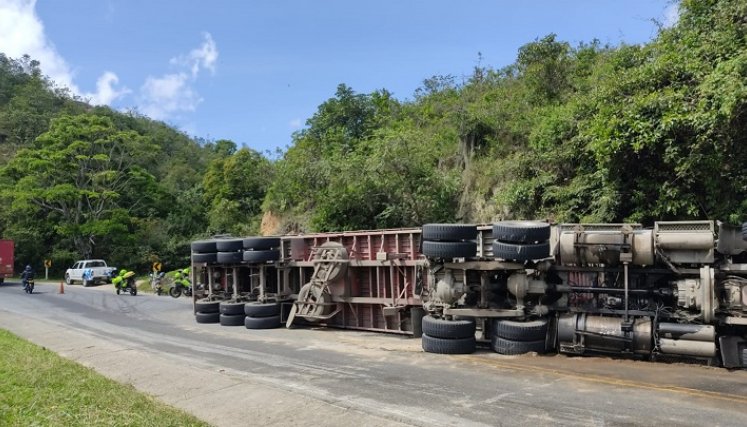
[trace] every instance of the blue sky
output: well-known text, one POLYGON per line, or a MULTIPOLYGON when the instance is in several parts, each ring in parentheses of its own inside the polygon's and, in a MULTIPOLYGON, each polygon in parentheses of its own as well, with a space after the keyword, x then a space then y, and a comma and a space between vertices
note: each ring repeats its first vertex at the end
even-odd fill
POLYGON ((475 1, 429 1, 383 0, 364 2, 333 0, 325 1, 69 0, 0 0, 0 51, 14 58, 26 52, 42 62, 43 72, 95 103, 106 104, 121 110, 132 109, 167 122, 195 136, 211 139, 229 139, 262 152, 290 145, 292 132, 300 129, 320 104, 333 95, 339 82, 365 93, 384 88, 400 99, 409 99, 425 78, 435 75, 468 76, 482 53, 482 65, 499 68, 514 62, 519 46, 551 33, 573 44, 594 39, 614 45, 644 43, 656 36, 656 21, 670 26, 677 18, 677 2, 666 0, 475 1))

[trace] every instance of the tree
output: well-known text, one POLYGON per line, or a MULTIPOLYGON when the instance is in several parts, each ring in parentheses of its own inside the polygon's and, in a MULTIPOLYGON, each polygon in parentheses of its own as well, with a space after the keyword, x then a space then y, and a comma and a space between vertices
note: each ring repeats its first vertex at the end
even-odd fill
MULTIPOLYGON (((262 202, 273 177, 271 163, 256 151, 247 148, 243 148, 234 153, 230 150, 222 150, 228 157, 215 159, 209 166, 203 182, 205 203, 209 206, 208 216, 209 231, 213 233, 232 233, 242 235, 257 233, 259 229, 262 202)), ((223 143, 224 148, 230 145, 223 143)))
POLYGON ((561 95, 569 89, 570 66, 571 60, 569 54, 571 50, 570 45, 566 42, 557 42, 555 34, 551 34, 539 40, 522 46, 519 50, 517 65, 525 83, 529 87, 531 99, 537 103, 560 100, 561 95))
POLYGON ((368 211, 363 211, 353 201, 362 199, 354 195, 360 193, 363 177, 360 176, 362 164, 358 162, 370 154, 370 146, 365 143, 376 129, 385 126, 398 109, 399 105, 387 91, 377 91, 371 94, 357 94, 345 85, 339 85, 335 95, 319 106, 314 116, 307 121, 307 128, 293 135, 293 145, 276 165, 275 177, 263 205, 263 209, 285 217, 287 230, 304 230, 309 229, 328 230, 338 226, 345 228, 367 226, 352 218, 374 220, 368 211))
POLYGON ((148 139, 132 131, 118 131, 109 118, 87 114, 76 116, 62 116, 52 121, 49 131, 38 137, 33 148, 22 149, 0 172, 7 179, 2 192, 12 200, 11 209, 20 210, 35 207, 48 215, 56 221, 55 231, 62 238, 70 239, 81 257, 90 257, 95 252, 97 239, 106 236, 127 234, 130 213, 151 196, 149 189, 153 187, 154 177, 141 166, 159 148, 150 143, 148 139))

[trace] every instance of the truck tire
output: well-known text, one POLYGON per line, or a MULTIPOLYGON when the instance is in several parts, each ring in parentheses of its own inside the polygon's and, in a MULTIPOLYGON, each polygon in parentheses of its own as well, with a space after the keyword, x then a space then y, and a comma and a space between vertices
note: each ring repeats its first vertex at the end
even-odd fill
POLYGON ((473 353, 476 349, 476 340, 474 336, 466 338, 452 339, 435 338, 423 333, 422 338, 422 347, 424 352, 442 354, 468 354, 473 353))
POLYGON ((244 305, 244 312, 246 316, 250 317, 261 318, 274 316, 279 315, 280 311, 280 306, 276 303, 267 303, 251 302, 244 305))
POLYGON ((234 239, 228 240, 216 240, 216 252, 235 252, 243 250, 243 239, 234 239))
POLYGON ((514 260, 518 262, 521 262, 546 258, 550 256, 550 249, 549 242, 545 242, 536 244, 522 244, 506 243, 495 241, 493 243, 493 257, 506 260, 514 260))
POLYGON ((199 312, 195 313, 196 322, 199 323, 218 323, 220 320, 220 314, 216 312, 214 313, 206 313, 199 312))
POLYGON ((258 251, 263 250, 278 249, 280 246, 280 237, 250 237, 243 239, 243 248, 246 250, 253 250, 258 251))
POLYGON ((64 279, 65 283, 67 286, 71 286, 73 283, 68 273, 66 273, 64 279))
POLYGON ((433 258, 468 258, 476 256, 477 249, 477 245, 475 241, 457 242, 444 242, 422 241, 422 252, 426 257, 433 258))
POLYGON ((248 250, 243 253, 243 261, 250 263, 258 263, 270 261, 276 261, 280 259, 280 250, 248 250))
POLYGON ((421 239, 429 241, 452 241, 473 240, 477 239, 477 226, 466 224, 426 224, 422 226, 422 232, 421 239))
POLYGON ((241 302, 230 302, 224 301, 219 303, 219 310, 220 314, 231 315, 245 315, 244 310, 245 303, 241 302))
POLYGON ((222 264, 234 264, 241 263, 243 259, 242 252, 218 252, 216 255, 217 263, 222 264))
POLYGON ((496 353, 507 355, 518 355, 533 352, 540 353, 540 354, 544 353, 546 344, 544 339, 535 341, 515 341, 493 336, 491 340, 491 346, 496 353))
POLYGON ((256 317, 246 316, 244 320, 244 324, 247 329, 271 329, 281 327, 280 314, 272 316, 264 317, 256 317))
POLYGON ((219 313, 219 309, 220 303, 219 301, 199 300, 195 302, 195 311, 205 313, 219 313))
POLYGON ((550 237, 550 224, 537 221, 502 221, 494 224, 492 230, 493 238, 502 242, 515 243, 537 243, 546 242, 550 237))
POLYGON ((192 256, 192 261, 196 263, 215 263, 217 260, 217 254, 215 253, 192 253, 191 258, 192 256))
POLYGON ((422 318, 422 330, 423 336, 427 335, 433 338, 450 339, 458 339, 474 337, 476 328, 474 319, 449 320, 438 318, 429 315, 422 318))
POLYGON ((244 324, 244 320, 245 316, 244 317, 243 313, 239 315, 231 314, 219 314, 219 323, 223 326, 240 326, 244 324))
POLYGON ((217 252, 216 245, 216 240, 204 240, 202 241, 195 241, 191 243, 191 251, 194 253, 213 253, 217 252))
POLYGON ((543 319, 531 321, 518 321, 503 319, 497 319, 492 322, 492 335, 509 340, 520 341, 534 341, 545 340, 548 329, 548 323, 547 319, 543 319))

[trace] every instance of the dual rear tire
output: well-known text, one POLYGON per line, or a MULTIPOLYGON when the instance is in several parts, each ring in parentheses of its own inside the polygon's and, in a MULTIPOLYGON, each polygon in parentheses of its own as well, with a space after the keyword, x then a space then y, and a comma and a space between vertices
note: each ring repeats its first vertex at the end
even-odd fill
POLYGON ((546 352, 546 341, 548 330, 548 323, 547 319, 542 319, 531 321, 520 321, 501 319, 496 319, 492 321, 491 346, 493 350, 500 354, 509 355, 518 355, 531 352, 542 353, 546 352))
POLYGON ((219 323, 220 319, 220 302, 216 301, 204 300, 200 300, 195 302, 195 315, 197 323, 219 323))
POLYGON ((265 303, 254 302, 245 304, 244 309, 245 318, 244 321, 244 326, 248 329, 272 329, 277 328, 281 325, 280 306, 278 303, 265 303))
POLYGON ((421 232, 422 248, 422 252, 426 257, 431 258, 449 259, 456 258, 474 258, 477 253, 477 226, 466 224, 427 224, 422 226, 421 232))
POLYGON ((469 354, 474 352, 476 348, 475 329, 475 323, 473 319, 448 320, 441 318, 437 318, 430 315, 423 317, 422 326, 423 333, 422 338, 422 347, 425 352, 441 354, 469 354))
POLYGON ((280 237, 252 237, 243 239, 221 239, 198 241, 191 242, 192 257, 192 261, 196 263, 221 264, 227 265, 245 263, 260 263, 272 261, 276 261, 280 259, 280 237))
POLYGON ((546 258, 550 256, 550 246, 549 242, 551 229, 548 223, 536 221, 502 221, 493 225, 492 230, 492 235, 494 239, 492 247, 494 257, 500 259, 509 261, 524 262, 546 258))
POLYGON ((280 327, 280 305, 276 303, 262 303, 252 302, 248 303, 238 302, 200 300, 195 303, 195 315, 197 323, 219 323, 223 326, 239 326, 243 325, 248 329, 270 329, 280 327))
POLYGON ((219 323, 223 326, 241 326, 244 322, 244 307, 245 303, 241 302, 235 302, 223 301, 219 303, 219 323))

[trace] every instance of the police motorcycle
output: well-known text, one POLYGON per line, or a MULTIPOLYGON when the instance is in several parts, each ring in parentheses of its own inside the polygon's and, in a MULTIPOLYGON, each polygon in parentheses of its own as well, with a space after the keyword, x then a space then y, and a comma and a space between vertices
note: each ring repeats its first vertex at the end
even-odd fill
POLYGON ((133 296, 137 295, 137 289, 135 281, 135 272, 121 269, 113 276, 112 283, 115 287, 116 292, 118 295, 122 292, 129 292, 133 296))
POLYGON ((190 279, 190 267, 185 268, 180 270, 177 270, 174 276, 174 284, 169 291, 169 295, 174 298, 178 298, 184 293, 188 297, 192 297, 192 287, 190 279))

